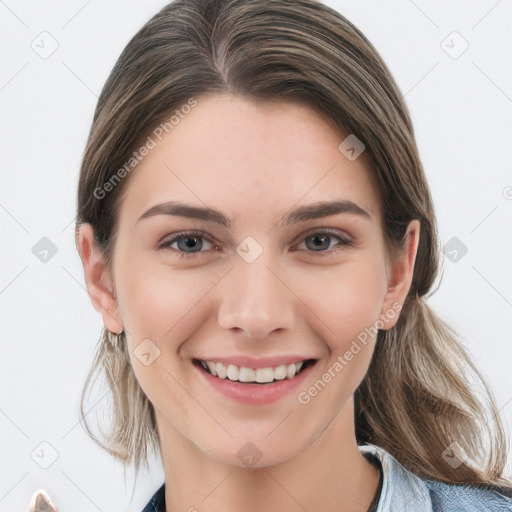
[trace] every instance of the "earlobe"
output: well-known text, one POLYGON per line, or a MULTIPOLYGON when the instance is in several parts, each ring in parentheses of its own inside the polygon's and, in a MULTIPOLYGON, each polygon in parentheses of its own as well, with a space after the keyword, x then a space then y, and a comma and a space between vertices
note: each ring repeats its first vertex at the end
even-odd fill
POLYGON ((405 240, 403 247, 399 255, 391 264, 388 280, 387 290, 381 313, 381 322, 384 326, 383 329, 387 330, 393 327, 398 320, 399 315, 395 313, 400 310, 405 301, 411 287, 414 271, 421 229, 421 225, 419 220, 414 220, 409 223, 406 231, 405 240))
POLYGON ((84 269, 84 274, 88 293, 94 308, 101 313, 105 328, 114 333, 119 333, 123 331, 123 324, 119 314, 115 294, 107 268, 104 262, 102 252, 94 242, 93 229, 89 223, 81 224, 76 234, 76 244, 84 269))

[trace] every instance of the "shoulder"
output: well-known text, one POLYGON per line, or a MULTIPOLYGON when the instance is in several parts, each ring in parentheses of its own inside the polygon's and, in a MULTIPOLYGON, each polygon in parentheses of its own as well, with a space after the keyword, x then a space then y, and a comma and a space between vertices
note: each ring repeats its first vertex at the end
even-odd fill
POLYGON ((459 485, 443 483, 438 481, 422 479, 402 466, 390 453, 380 447, 371 445, 360 445, 359 448, 363 453, 368 452, 378 457, 381 463, 383 471, 383 484, 377 512, 393 512, 397 510, 404 512, 481 512, 485 511, 500 512, 512 512, 512 498, 505 496, 494 490, 481 488, 471 485, 459 485))
POLYGON ((440 511, 459 510, 462 512, 480 512, 486 510, 496 512, 504 511, 512 512, 512 498, 505 496, 494 490, 481 488, 471 485, 461 485, 449 484, 437 481, 425 480, 424 482, 429 491, 433 512, 440 511))

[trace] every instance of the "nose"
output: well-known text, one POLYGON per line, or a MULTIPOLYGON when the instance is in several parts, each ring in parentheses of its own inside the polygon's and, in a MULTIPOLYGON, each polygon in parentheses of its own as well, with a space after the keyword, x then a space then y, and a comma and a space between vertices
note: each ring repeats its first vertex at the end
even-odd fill
POLYGON ((247 263, 241 258, 236 261, 233 268, 222 282, 221 297, 218 313, 218 324, 224 329, 228 330, 243 331, 247 338, 258 340, 266 338, 274 331, 281 329, 290 329, 294 324, 294 301, 295 297, 289 286, 282 270, 275 270, 276 265, 271 263, 268 258, 264 257, 265 252, 252 263, 247 263))

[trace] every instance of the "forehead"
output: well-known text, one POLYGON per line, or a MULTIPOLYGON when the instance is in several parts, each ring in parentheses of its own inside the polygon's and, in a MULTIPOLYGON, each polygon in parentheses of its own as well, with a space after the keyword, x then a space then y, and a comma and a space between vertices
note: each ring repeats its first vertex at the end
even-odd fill
POLYGON ((197 98, 197 105, 166 133, 160 135, 161 140, 152 135, 153 147, 137 166, 127 188, 120 210, 120 217, 133 224, 141 214, 156 203, 174 200, 187 201, 220 209, 233 218, 244 217, 275 222, 275 216, 280 215, 299 202, 304 204, 320 200, 346 198, 357 202, 374 216, 378 217, 379 197, 371 175, 371 162, 364 152, 355 160, 350 160, 337 148, 348 134, 336 129, 314 110, 305 105, 293 102, 255 102, 228 95, 215 95, 197 98))

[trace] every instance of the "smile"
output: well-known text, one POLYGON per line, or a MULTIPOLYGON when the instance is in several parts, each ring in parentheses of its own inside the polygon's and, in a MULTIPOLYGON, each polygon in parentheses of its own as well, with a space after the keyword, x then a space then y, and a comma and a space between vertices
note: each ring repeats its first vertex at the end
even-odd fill
POLYGON ((202 369, 211 375, 223 379, 229 379, 230 381, 253 384, 266 384, 281 380, 292 379, 308 366, 317 360, 312 359, 300 361, 294 363, 282 364, 274 367, 256 368, 258 369, 243 366, 239 366, 232 364, 226 365, 221 362, 210 361, 206 360, 195 360, 194 363, 200 365, 202 369))

